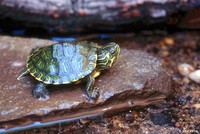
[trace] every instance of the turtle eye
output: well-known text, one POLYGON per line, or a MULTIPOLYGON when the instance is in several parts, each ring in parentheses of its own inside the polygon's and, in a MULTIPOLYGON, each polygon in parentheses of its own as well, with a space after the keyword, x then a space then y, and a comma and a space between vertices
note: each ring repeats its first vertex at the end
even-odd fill
POLYGON ((114 49, 112 52, 111 50, 111 54, 114 54, 115 53, 114 49))
POLYGON ((109 42, 111 43, 107 43, 109 44, 103 48, 108 51, 112 56, 114 56, 118 53, 119 47, 116 43, 112 42, 109 42))
POLYGON ((113 54, 114 54, 116 49, 114 48, 110 48, 110 53, 113 54))

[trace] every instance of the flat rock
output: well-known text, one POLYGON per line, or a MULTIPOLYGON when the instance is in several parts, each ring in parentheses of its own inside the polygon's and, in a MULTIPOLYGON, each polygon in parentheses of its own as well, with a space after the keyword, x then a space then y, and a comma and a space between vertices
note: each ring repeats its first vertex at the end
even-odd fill
POLYGON ((100 96, 96 102, 88 100, 83 90, 85 83, 76 85, 56 86, 50 87, 51 94, 49 100, 40 100, 33 98, 31 92, 36 81, 33 77, 28 76, 21 80, 16 80, 21 71, 24 67, 28 56, 32 48, 48 45, 54 43, 53 41, 30 38, 25 38, 0 36, 0 51, 1 55, 0 60, 0 112, 0 133, 6 130, 12 130, 22 128, 47 125, 55 123, 77 119, 84 117, 114 113, 139 106, 155 105, 161 103, 165 98, 170 96, 173 92, 171 77, 167 75, 161 64, 160 60, 144 52, 129 49, 121 48, 121 55, 116 65, 110 69, 104 72, 96 79, 95 86, 100 89, 100 96))

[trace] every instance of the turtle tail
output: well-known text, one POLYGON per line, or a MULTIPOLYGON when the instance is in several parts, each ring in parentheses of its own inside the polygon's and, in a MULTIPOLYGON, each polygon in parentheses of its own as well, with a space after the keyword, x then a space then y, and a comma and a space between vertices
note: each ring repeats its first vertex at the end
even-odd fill
POLYGON ((24 68, 21 72, 21 73, 17 78, 17 80, 20 80, 21 79, 28 74, 29 74, 29 70, 25 69, 24 68))

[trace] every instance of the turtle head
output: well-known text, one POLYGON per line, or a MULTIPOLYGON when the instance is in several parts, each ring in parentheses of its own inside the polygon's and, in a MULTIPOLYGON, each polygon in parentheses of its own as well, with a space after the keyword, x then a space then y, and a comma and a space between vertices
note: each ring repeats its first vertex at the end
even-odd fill
POLYGON ((102 70, 107 69, 113 66, 116 62, 119 56, 120 52, 120 50, 119 45, 113 42, 112 42, 110 43, 109 43, 105 46, 101 47, 98 51, 97 67, 102 70))

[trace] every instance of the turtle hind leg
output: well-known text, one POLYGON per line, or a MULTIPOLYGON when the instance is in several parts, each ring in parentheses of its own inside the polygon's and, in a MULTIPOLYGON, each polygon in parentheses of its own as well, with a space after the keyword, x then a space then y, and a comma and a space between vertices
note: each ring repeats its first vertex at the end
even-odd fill
POLYGON ((89 99, 96 100, 97 99, 99 95, 99 91, 98 88, 95 88, 94 85, 95 80, 93 76, 92 75, 88 75, 87 78, 86 93, 89 99))
POLYGON ((49 94, 50 94, 48 90, 47 89, 45 84, 40 82, 41 83, 36 84, 32 92, 34 98, 43 99, 48 99, 49 98, 49 94))
POLYGON ((23 69, 21 72, 21 73, 17 78, 17 80, 19 80, 23 78, 25 76, 29 74, 29 71, 27 69, 23 69))

